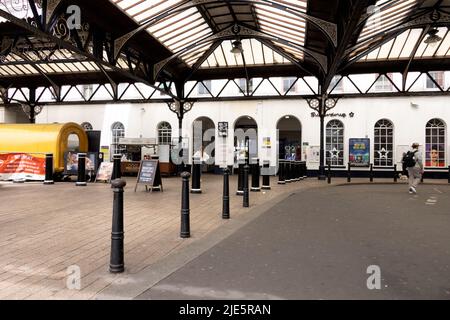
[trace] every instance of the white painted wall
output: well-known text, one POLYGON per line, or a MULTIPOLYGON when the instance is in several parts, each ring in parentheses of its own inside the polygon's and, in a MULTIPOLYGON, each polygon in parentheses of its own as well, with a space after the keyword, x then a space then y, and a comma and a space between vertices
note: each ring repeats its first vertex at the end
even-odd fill
MULTIPOLYGON (((250 101, 198 102, 185 117, 183 124, 183 137, 192 137, 192 123, 201 116, 212 118, 217 128, 217 122, 224 121, 229 123, 230 132, 226 142, 216 134, 216 164, 220 165, 224 156, 222 152, 221 144, 226 143, 228 147, 228 153, 226 159, 228 165, 233 164, 233 130, 235 121, 242 116, 249 116, 255 119, 258 125, 259 135, 259 155, 261 160, 270 160, 274 164, 277 158, 276 151, 277 122, 283 117, 289 115, 297 117, 301 121, 303 142, 308 142, 310 146, 319 146, 319 118, 311 116, 312 111, 308 106, 305 100, 260 100, 250 101), (267 149, 262 148, 263 137, 271 137, 272 145, 272 152, 268 154, 267 149)), ((448 126, 450 122, 450 98, 443 96, 430 97, 367 98, 355 98, 341 99, 331 113, 347 113, 346 118, 336 118, 343 122, 345 127, 345 164, 348 160, 348 139, 353 138, 360 138, 369 137, 373 143, 374 126, 377 121, 383 118, 387 118, 393 122, 395 127, 394 140, 395 145, 408 145, 417 140, 422 146, 425 142, 425 125, 431 118, 441 118, 448 126), (352 119, 348 115, 352 111, 355 115, 352 119)), ((37 119, 37 123, 67 122, 71 121, 81 123, 86 121, 91 123, 95 130, 102 130, 102 145, 111 145, 111 125, 118 120, 124 124, 126 131, 126 137, 134 137, 157 138, 157 125, 162 121, 166 121, 170 123, 173 129, 172 138, 178 137, 178 121, 175 114, 170 112, 166 104, 153 104, 121 104, 54 106, 45 107, 37 119)), ((447 137, 447 154, 450 149, 450 137, 447 137)), ((310 169, 317 168, 318 164, 309 164, 310 169)), ((0 120, 4 118, 0 107, 0 120)), ((334 118, 326 118, 326 123, 334 118)), ((192 140, 190 143, 192 153, 192 140)), ((449 164, 450 157, 446 160, 449 164)))

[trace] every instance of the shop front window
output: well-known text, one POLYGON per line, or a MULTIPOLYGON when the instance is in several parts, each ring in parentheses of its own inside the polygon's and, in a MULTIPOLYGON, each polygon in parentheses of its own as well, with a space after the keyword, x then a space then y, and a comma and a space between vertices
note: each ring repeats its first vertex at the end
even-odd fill
POLYGON ((171 125, 167 122, 163 122, 158 125, 158 141, 159 145, 170 145, 172 140, 172 130, 171 125))
POLYGON ((125 128, 123 124, 119 122, 115 122, 111 127, 112 131, 112 135, 111 156, 111 160, 114 154, 125 154, 126 152, 126 147, 119 145, 120 139, 125 137, 125 128))
POLYGON ((446 140, 445 136, 446 132, 446 126, 441 120, 437 119, 432 119, 427 123, 426 127, 425 164, 426 167, 445 167, 446 161, 445 157, 446 147, 446 140))
POLYGON ((374 132, 374 162, 375 166, 393 166, 393 137, 394 127, 392 122, 386 119, 383 119, 378 121, 375 125, 374 132))
POLYGON ((332 120, 327 124, 326 131, 326 160, 327 164, 330 164, 336 166, 340 166, 344 165, 344 126, 342 122, 338 120, 332 120))

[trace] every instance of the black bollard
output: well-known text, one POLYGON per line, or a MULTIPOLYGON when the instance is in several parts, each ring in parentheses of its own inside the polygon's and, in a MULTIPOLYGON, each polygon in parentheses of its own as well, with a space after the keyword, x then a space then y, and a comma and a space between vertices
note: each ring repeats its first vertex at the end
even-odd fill
MULTIPOLYGON (((262 189, 265 190, 269 190, 271 189, 270 182, 270 177, 269 173, 270 167, 270 161, 263 161, 263 172, 264 172, 263 176, 263 180, 262 189)), ((450 180, 450 177, 449 178, 450 180)))
POLYGON ((300 180, 298 172, 298 161, 293 161, 292 164, 293 168, 292 173, 293 171, 293 182, 294 180, 296 182, 300 180))
POLYGON ((279 160, 279 169, 278 176, 279 176, 278 180, 278 184, 280 185, 284 185, 286 184, 285 171, 285 161, 283 160, 279 160))
POLYGON ((305 163, 304 161, 302 165, 303 171, 303 178, 306 179, 308 177, 307 170, 308 172, 306 160, 305 163))
POLYGON ((370 171, 369 176, 370 182, 373 182, 374 177, 373 168, 373 164, 370 164, 370 171))
POLYGON ((113 157, 113 170, 111 178, 111 181, 121 178, 121 161, 122 155, 120 154, 114 154, 113 157))
POLYGON ((347 182, 350 183, 351 181, 351 163, 348 163, 348 169, 347 178, 347 182))
POLYGON ((448 168, 448 182, 450 185, 450 165, 448 168))
POLYGON ((45 176, 44 185, 50 185, 54 184, 53 175, 53 154, 46 154, 45 171, 45 176))
POLYGON ((255 158, 253 159, 252 170, 252 184, 251 191, 254 192, 259 192, 261 191, 260 182, 260 176, 261 172, 259 163, 259 159, 255 158))
POLYGON ((244 171, 243 190, 243 207, 249 207, 249 169, 250 169, 248 164, 245 164, 244 167, 244 171))
POLYGON ((397 168, 397 164, 394 164, 394 182, 397 182, 398 176, 397 168))
POLYGON ((223 205, 222 218, 225 219, 230 219, 230 205, 229 186, 229 171, 226 167, 223 171, 224 178, 223 183, 223 205))
POLYGON ((191 193, 195 193, 198 194, 202 193, 201 186, 201 159, 198 157, 193 157, 192 160, 193 160, 192 171, 192 184, 191 193))
POLYGON ((110 267, 109 269, 111 273, 120 273, 124 271, 124 224, 123 209, 124 187, 126 186, 126 182, 120 179, 116 179, 112 181, 113 193, 114 193, 113 208, 112 229, 111 238, 111 244, 110 267))
POLYGON ((245 162, 239 161, 238 168, 238 186, 236 194, 242 196, 243 194, 243 190, 244 172, 244 166, 245 162))
POLYGON ((78 153, 78 178, 76 184, 76 186, 87 186, 86 179, 86 154, 84 153, 78 153))
POLYGON ((182 184, 181 215, 181 228, 180 237, 183 238, 189 238, 190 236, 190 213, 189 190, 189 183, 190 173, 188 172, 184 172, 181 174, 182 180, 182 184))
POLYGON ((291 165, 292 161, 289 160, 285 162, 285 179, 286 183, 290 183, 292 182, 292 178, 291 165))
POLYGON ((329 162, 328 167, 328 184, 331 184, 331 165, 329 162))

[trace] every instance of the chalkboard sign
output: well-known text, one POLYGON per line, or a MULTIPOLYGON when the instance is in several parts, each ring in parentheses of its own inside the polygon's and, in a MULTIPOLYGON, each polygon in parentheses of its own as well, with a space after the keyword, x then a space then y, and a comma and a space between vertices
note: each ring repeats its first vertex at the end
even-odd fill
POLYGON ((163 191, 162 182, 159 164, 159 160, 142 160, 139 169, 135 191, 136 192, 138 185, 141 184, 146 186, 146 190, 148 191, 148 187, 150 187, 152 192, 155 189, 159 191, 163 191))

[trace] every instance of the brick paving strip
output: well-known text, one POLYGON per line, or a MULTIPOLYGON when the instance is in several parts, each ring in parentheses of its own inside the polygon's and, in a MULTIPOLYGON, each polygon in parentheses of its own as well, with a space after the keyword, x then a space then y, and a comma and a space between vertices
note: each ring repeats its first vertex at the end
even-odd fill
MULTIPOLYGON (((125 191, 125 273, 121 275, 110 274, 108 270, 109 264, 112 210, 112 190, 107 183, 90 184, 87 188, 75 187, 74 183, 59 183, 53 186, 44 186, 40 184, 0 184, 0 299, 91 299, 115 281, 127 277, 131 277, 176 251, 177 256, 188 246, 231 222, 221 220, 222 196, 222 176, 205 175, 202 179, 203 195, 191 195, 191 239, 179 239, 181 194, 181 178, 164 179, 164 193, 145 193, 142 186, 134 193, 135 178, 126 178, 128 184, 125 191), (81 270, 81 290, 70 290, 66 288, 67 268, 73 265, 79 266, 81 270)), ((273 190, 267 192, 250 193, 250 210, 242 208, 242 197, 235 196, 236 176, 230 178, 231 209, 232 221, 251 212, 252 208, 263 208, 280 195, 286 195, 295 190, 319 184, 313 179, 284 186, 275 186, 276 178, 272 179, 273 190)))
MULTIPOLYGON (((235 196, 236 176, 230 178, 230 208, 232 220, 227 221, 221 220, 222 196, 222 176, 204 175, 202 180, 203 195, 191 195, 191 239, 179 239, 180 224, 181 178, 164 179, 164 193, 145 193, 141 187, 134 193, 135 178, 126 178, 128 184, 125 191, 125 273, 118 275, 109 274, 109 264, 112 210, 112 190, 108 184, 90 184, 87 188, 77 187, 72 183, 61 183, 51 186, 44 186, 40 184, 0 184, 0 299, 129 299, 135 297, 163 278, 199 255, 294 192, 319 186, 326 187, 326 183, 311 179, 282 186, 276 185, 276 179, 272 177, 272 191, 250 193, 250 209, 242 209, 242 197, 235 196), (79 266, 81 270, 81 290, 70 290, 66 288, 67 268, 73 265, 79 266)), ((334 179, 332 184, 343 183, 345 179, 334 179)))

